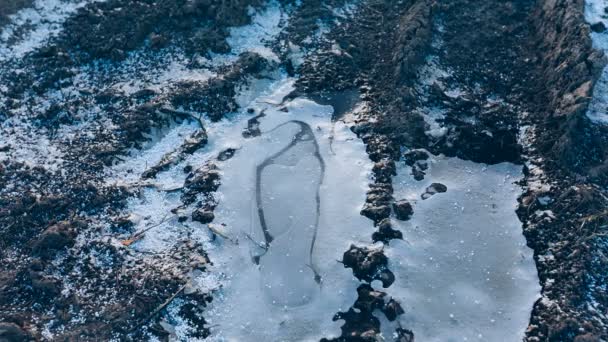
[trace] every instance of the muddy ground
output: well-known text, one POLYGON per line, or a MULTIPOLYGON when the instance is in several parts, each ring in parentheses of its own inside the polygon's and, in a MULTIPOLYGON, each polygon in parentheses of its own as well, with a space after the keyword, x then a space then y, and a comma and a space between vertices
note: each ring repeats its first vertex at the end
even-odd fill
MULTIPOLYGON (((244 53, 232 64, 214 68, 217 75, 205 81, 184 80, 163 88, 150 88, 132 92, 115 90, 117 66, 135 51, 151 61, 144 68, 161 69, 167 66, 163 57, 179 51, 190 71, 201 67, 201 58, 229 52, 229 28, 249 24, 254 8, 264 8, 264 1, 179 1, 110 0, 85 4, 65 20, 58 35, 22 57, 0 60, 0 119, 5 139, 0 145, 0 275, 0 340, 141 340, 153 336, 166 341, 172 333, 163 326, 166 304, 177 298, 182 304, 178 314, 197 328, 188 336, 204 338, 211 334, 205 319, 205 308, 214 295, 188 291, 188 279, 193 271, 204 272, 211 261, 202 246, 186 238, 177 248, 144 258, 129 247, 140 238, 131 218, 123 214, 129 198, 137 196, 158 173, 207 144, 205 126, 239 109, 234 97, 239 86, 279 69, 300 76, 292 97, 303 95, 330 103, 347 95, 364 99, 369 106, 358 114, 352 130, 365 142, 375 175, 360 213, 373 221, 377 231, 370 231, 370 240, 386 243, 403 237, 387 220, 394 212, 407 220, 411 209, 391 196, 396 162, 403 161, 414 167, 412 176, 423 180, 427 153, 448 155, 487 164, 511 162, 525 165, 524 191, 517 211, 534 254, 543 294, 534 306, 525 341, 600 341, 608 339, 606 208, 607 202, 606 128, 589 121, 585 114, 596 81, 606 61, 601 52, 593 50, 582 0, 497 1, 447 0, 361 1, 354 15, 334 24, 340 14, 332 10, 345 5, 348 1, 328 0, 279 1, 292 11, 279 37, 268 44, 280 59, 271 61, 256 53, 244 53), (199 129, 158 165, 150 166, 137 185, 107 182, 104 170, 149 143, 151 135, 184 121, 200 124, 199 129), (59 165, 29 162, 17 157, 22 147, 13 137, 24 133, 15 122, 27 123, 28 133, 57 143, 63 158, 59 165), (423 115, 430 107, 443 109, 442 134, 431 134, 423 115), (103 114, 88 120, 86 131, 75 131, 67 140, 62 132, 85 121, 82 113, 94 108, 103 114), (431 65, 450 72, 438 82, 424 84, 422 72, 431 65), (292 45, 318 47, 300 64, 294 63, 290 55, 292 45), (98 70, 95 83, 82 87, 77 72, 85 68, 98 70), (323 26, 329 40, 313 43, 306 37, 323 26)), ((374 309, 393 321, 408 305, 391 300, 383 290, 370 286, 377 279, 389 290, 394 278, 381 251, 364 246, 353 246, 344 253, 343 263, 361 282, 354 306, 334 317, 345 321, 339 341, 379 341, 380 325, 374 309)), ((204 223, 212 222, 215 203, 211 196, 221 181, 215 164, 190 166, 181 196, 184 208, 195 203, 197 216, 191 218, 204 223)), ((18 10, 32 5, 29 1, 0 2, 0 31, 18 10)), ((415 335, 404 326, 395 332, 396 341, 414 341, 415 335)), ((175 219, 186 219, 180 208, 174 208, 175 219)))

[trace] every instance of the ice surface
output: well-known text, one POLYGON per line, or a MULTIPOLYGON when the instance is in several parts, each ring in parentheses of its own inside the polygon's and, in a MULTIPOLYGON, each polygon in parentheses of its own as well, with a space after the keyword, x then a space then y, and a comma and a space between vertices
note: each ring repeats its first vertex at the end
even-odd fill
POLYGON ((409 222, 393 222, 404 234, 405 241, 392 241, 386 253, 389 258, 389 268, 395 273, 397 280, 388 292, 403 304, 406 313, 400 318, 401 324, 414 332, 418 341, 519 341, 523 338, 534 302, 539 298, 540 288, 532 252, 526 245, 521 226, 515 211, 521 190, 515 183, 522 175, 521 166, 505 163, 489 166, 455 158, 434 157, 424 181, 417 182, 410 176, 408 167, 400 166, 398 176, 394 179, 395 197, 409 199, 414 205, 414 214, 409 222), (426 200, 421 200, 421 195, 433 181, 447 185, 447 192, 437 194, 426 200))
POLYGON ((263 241, 264 248, 255 257, 259 259, 260 269, 267 284, 267 293, 274 303, 291 306, 295 306, 308 303, 313 296, 317 286, 315 282, 316 268, 311 259, 318 227, 319 211, 319 190, 324 174, 324 163, 318 154, 318 146, 310 128, 307 124, 296 122, 289 122, 285 125, 278 126, 277 130, 293 130, 293 125, 298 130, 285 138, 271 138, 277 131, 268 132, 271 140, 282 141, 287 144, 282 150, 271 156, 256 168, 256 194, 257 218, 252 218, 254 226, 251 236, 257 241, 263 241))
MULTIPOLYGON (((608 124, 608 68, 604 68, 600 77, 595 86, 593 97, 586 115, 593 121, 597 123, 608 124)), ((608 7, 608 1, 604 0, 586 0, 585 5, 585 16, 588 23, 593 24, 600 22, 604 23, 608 28, 608 16, 603 9, 608 7)), ((608 31, 600 33, 590 32, 594 47, 608 53, 608 31)))
MULTIPOLYGON (((371 222, 358 214, 364 201, 371 168, 363 143, 342 123, 337 124, 333 145, 334 155, 329 150, 332 108, 304 99, 296 99, 286 104, 287 113, 266 104, 265 117, 261 119, 262 136, 242 142, 236 156, 222 164, 222 184, 219 190, 221 200, 216 212, 215 224, 225 224, 229 235, 238 238, 238 246, 227 242, 208 252, 215 265, 211 271, 224 273, 224 285, 206 316, 211 325, 219 325, 213 329, 213 340, 305 341, 339 335, 339 323, 331 321, 336 312, 347 309, 355 300, 358 281, 337 261, 353 242, 368 242, 372 228, 371 222), (261 183, 263 195, 262 204, 270 210, 263 212, 269 219, 269 231, 273 237, 267 252, 261 255, 259 267, 252 259, 262 251, 266 241, 260 231, 259 216, 256 203, 256 168, 269 158, 283 150, 304 127, 292 121, 297 120, 309 126, 318 144, 319 158, 314 156, 316 149, 311 136, 286 154, 278 155, 273 164, 263 169, 261 183), (314 240, 316 220, 316 189, 320 182, 318 226, 314 240), (325 173, 320 162, 320 157, 325 165, 325 173)), ((285 87, 278 84, 275 88, 278 93, 285 87)), ((243 121, 238 131, 245 127, 247 121, 243 121)), ((224 132, 223 137, 229 136, 230 132, 224 132)))

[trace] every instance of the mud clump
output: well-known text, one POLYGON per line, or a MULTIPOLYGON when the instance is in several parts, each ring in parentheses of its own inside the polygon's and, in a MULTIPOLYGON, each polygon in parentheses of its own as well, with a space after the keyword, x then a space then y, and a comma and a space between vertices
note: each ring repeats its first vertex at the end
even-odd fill
POLYGON ((391 240, 396 239, 403 239, 403 235, 401 231, 393 229, 390 219, 386 218, 381 221, 377 224, 377 231, 372 234, 372 239, 374 243, 379 241, 385 243, 383 244, 388 244, 391 240))
POLYGON ((542 152, 556 161, 558 165, 566 170, 586 174, 595 166, 603 164, 608 154, 604 140, 605 134, 591 123, 586 114, 592 95, 592 91, 607 61, 602 52, 593 49, 589 26, 584 20, 584 1, 546 1, 541 2, 531 17, 536 33, 537 51, 543 51, 537 56, 539 72, 538 86, 540 94, 538 98, 538 114, 541 125, 540 136, 542 152), (567 44, 559 44, 557 40, 570 42, 567 44), (561 65, 560 69, 555 69, 554 65, 561 65))
POLYGON ((230 48, 224 40, 229 34, 226 27, 243 25, 249 23, 250 17, 248 12, 249 6, 257 7, 261 5, 261 1, 234 1, 218 3, 206 0, 193 2, 182 0, 158 3, 153 5, 146 1, 136 0, 123 1, 112 0, 103 2, 94 3, 81 9, 77 14, 66 22, 64 34, 58 39, 58 45, 75 48, 89 59, 98 58, 123 59, 129 51, 148 43, 155 49, 169 43, 180 45, 188 52, 206 54, 208 50, 219 54, 229 52, 230 48))
POLYGON ((182 82, 176 85, 176 89, 170 100, 172 106, 199 113, 206 113, 212 121, 218 121, 227 114, 236 111, 238 108, 235 98, 236 94, 236 87, 240 84, 246 82, 247 77, 252 77, 261 76, 262 73, 269 68, 270 64, 267 60, 258 54, 250 52, 246 52, 241 54, 236 62, 222 70, 222 77, 213 78, 205 82, 195 81, 190 81, 182 82))
POLYGON ((333 320, 344 320, 345 324, 341 327, 342 333, 340 337, 329 340, 324 338, 320 341, 345 342, 351 341, 372 342, 378 341, 378 335, 380 331, 380 320, 374 316, 373 312, 377 310, 383 313, 389 321, 393 321, 400 315, 404 313, 404 311, 399 303, 393 299, 387 296, 385 292, 374 290, 369 284, 362 284, 357 288, 358 298, 353 306, 347 312, 340 312, 335 315, 333 320))
POLYGON ((413 208, 410 202, 406 200, 400 200, 393 203, 393 210, 397 219, 404 221, 409 220, 409 219, 413 213, 414 213, 413 208))
MULTIPOLYGON (((66 247, 69 247, 73 245, 76 237, 78 228, 74 228, 73 224, 64 221, 51 226, 44 230, 42 233, 34 243, 32 249, 34 253, 44 258, 51 258, 58 251, 66 247)), ((80 226, 82 224, 76 224, 76 226, 80 226)))
POLYGON ((144 172, 141 177, 144 179, 154 178, 158 173, 166 170, 184 160, 187 156, 192 154, 207 144, 208 140, 208 136, 203 126, 200 129, 190 135, 179 148, 163 156, 160 162, 144 172))
POLYGON ((226 161, 230 159, 235 155, 236 151, 237 150, 233 148, 229 148, 221 152, 220 153, 217 158, 220 161, 226 161))
POLYGON ((394 274, 387 268, 388 264, 388 258, 383 254, 382 250, 365 247, 359 247, 351 245, 350 249, 344 253, 342 262, 343 262, 345 268, 350 268, 353 270, 353 274, 360 280, 371 282, 374 280, 378 280, 382 282, 384 288, 388 287, 394 282, 395 278, 394 274))
POLYGON ((194 210, 192 214, 192 220, 199 222, 203 224, 211 223, 214 220, 215 216, 212 209, 210 208, 199 208, 195 210, 194 210))
POLYGON ((431 197, 436 194, 440 193, 444 193, 447 192, 447 188, 444 184, 438 183, 432 183, 431 185, 426 188, 424 193, 421 196, 422 199, 425 200, 431 197))
POLYGON ((186 179, 184 185, 184 191, 181 198, 184 205, 189 205, 196 201, 197 196, 200 194, 209 194, 217 190, 220 184, 220 176, 218 167, 213 163, 208 163, 195 171, 190 173, 186 179))

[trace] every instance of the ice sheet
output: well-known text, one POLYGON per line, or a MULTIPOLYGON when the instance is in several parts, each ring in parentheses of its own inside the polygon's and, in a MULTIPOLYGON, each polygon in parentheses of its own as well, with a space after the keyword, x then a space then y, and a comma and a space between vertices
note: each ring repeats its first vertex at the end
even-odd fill
POLYGON ((435 157, 424 181, 416 182, 409 174, 409 167, 401 165, 394 181, 396 199, 409 199, 414 205, 414 214, 409 222, 393 222, 404 234, 405 241, 394 241, 386 251, 391 269, 398 278, 388 292, 402 302, 406 312, 400 319, 402 325, 413 331, 418 341, 519 341, 523 338, 534 302, 539 298, 540 288, 532 252, 526 245, 521 225, 515 212, 521 189, 513 183, 522 177, 521 166, 505 163, 489 166, 455 158, 435 157), (433 181, 447 185, 447 192, 437 194, 423 201, 420 196, 433 181))
POLYGON ((321 166, 318 159, 310 155, 314 148, 307 146, 296 152, 300 157, 289 162, 279 159, 280 164, 293 164, 289 171, 278 165, 269 171, 262 184, 270 184, 273 193, 266 199, 273 208, 269 213, 278 238, 270 244, 269 255, 261 256, 259 268, 252 260, 252 252, 261 248, 247 237, 249 230, 257 228, 258 217, 255 202, 255 167, 291 142, 294 125, 288 124, 276 135, 263 133, 261 137, 245 142, 234 158, 223 164, 222 185, 219 190, 222 199, 216 211, 216 224, 225 223, 232 236, 239 236, 239 245, 223 244, 222 248, 209 253, 215 263, 215 270, 225 274, 225 285, 208 314, 210 324, 218 324, 213 333, 214 340, 228 340, 305 341, 339 335, 339 323, 330 320, 336 312, 347 309, 355 301, 357 281, 338 261, 351 243, 368 241, 372 228, 371 222, 358 214, 364 200, 371 167, 364 146, 344 124, 337 124, 333 155, 328 151, 332 109, 304 99, 297 99, 287 104, 288 113, 269 108, 261 122, 262 131, 267 132, 286 122, 298 119, 311 127, 326 168, 320 190, 320 212, 317 234, 310 261, 309 256, 315 218, 315 188, 320 182, 321 166), (315 282, 314 267, 321 279, 320 283, 315 282))

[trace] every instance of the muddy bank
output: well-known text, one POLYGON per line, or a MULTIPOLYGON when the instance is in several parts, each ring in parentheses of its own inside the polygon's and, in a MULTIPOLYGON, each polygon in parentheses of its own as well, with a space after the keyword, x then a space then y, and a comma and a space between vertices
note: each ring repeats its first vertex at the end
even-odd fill
POLYGON ((568 172, 588 177, 592 180, 605 182, 606 172, 606 133, 603 127, 593 124, 586 115, 595 85, 606 63, 606 58, 601 51, 592 49, 591 30, 584 17, 585 0, 575 1, 540 1, 530 18, 531 24, 535 33, 533 53, 539 72, 536 86, 538 90, 537 105, 539 135, 537 139, 539 149, 552 163, 568 172))
POLYGON ((522 141, 526 155, 526 178, 523 184, 526 191, 520 199, 519 215, 529 244, 535 251, 535 257, 541 281, 543 298, 536 303, 527 335, 528 341, 595 341, 606 339, 607 322, 604 314, 608 304, 606 294, 602 287, 608 281, 603 271, 606 267, 605 214, 606 194, 601 185, 605 184, 606 126, 592 122, 586 115, 595 85, 606 61, 601 51, 593 50, 589 26, 584 17, 585 1, 541 1, 529 18, 535 33, 533 42, 543 49, 530 48, 537 70, 535 89, 536 101, 531 101, 532 107, 530 113, 522 118, 522 125, 526 125, 522 141))

